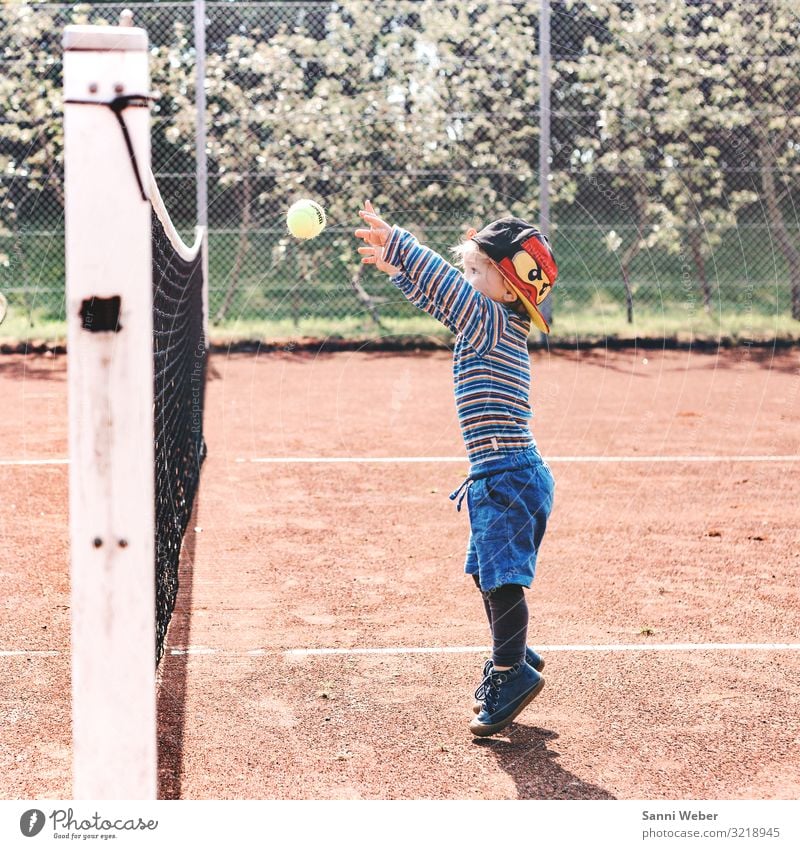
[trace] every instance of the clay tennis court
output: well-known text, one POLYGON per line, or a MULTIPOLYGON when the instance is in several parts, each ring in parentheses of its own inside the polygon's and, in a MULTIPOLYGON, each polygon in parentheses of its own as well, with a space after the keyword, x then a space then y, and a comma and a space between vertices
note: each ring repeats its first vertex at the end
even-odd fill
MULTIPOLYGON (((462 571, 469 519, 447 497, 467 473, 454 406, 448 352, 276 352, 212 356, 205 418, 208 452, 193 531, 187 534, 181 589, 159 678, 160 795, 164 798, 792 799, 800 795, 800 627, 797 474, 800 461, 800 355, 744 348, 708 354, 687 351, 533 352, 534 434, 557 479, 555 504, 532 592, 529 642, 546 658, 545 690, 500 737, 477 741, 468 731, 472 698, 489 642, 480 596, 462 571)), ((67 499, 66 357, 2 357, 0 387, 3 399, 0 531, 2 537, 0 657, 3 798, 71 797, 70 634, 67 499)))

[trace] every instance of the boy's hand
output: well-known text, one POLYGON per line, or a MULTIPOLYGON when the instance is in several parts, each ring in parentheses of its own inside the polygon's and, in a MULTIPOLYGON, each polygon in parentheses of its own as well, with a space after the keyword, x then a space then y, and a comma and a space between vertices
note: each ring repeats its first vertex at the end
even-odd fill
POLYGON ((364 209, 359 211, 359 215, 369 225, 369 229, 355 229, 355 236, 362 239, 367 243, 367 247, 361 247, 357 250, 362 256, 362 264, 373 264, 380 270, 393 276, 401 272, 402 270, 383 261, 383 250, 391 232, 391 227, 377 215, 370 201, 365 201, 364 209))

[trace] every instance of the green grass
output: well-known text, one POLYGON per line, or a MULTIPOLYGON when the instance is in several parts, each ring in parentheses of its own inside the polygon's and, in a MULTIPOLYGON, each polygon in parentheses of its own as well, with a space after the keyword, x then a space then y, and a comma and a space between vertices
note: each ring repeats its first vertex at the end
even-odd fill
MULTIPOLYGON (((690 314, 679 304, 658 311, 639 309, 632 324, 627 322, 624 305, 605 303, 586 308, 556 311, 550 337, 551 342, 573 344, 638 338, 686 343, 693 341, 730 344, 772 341, 778 339, 800 342, 800 322, 792 320, 788 314, 775 315, 730 311, 710 315, 701 309, 690 314)), ((296 323, 290 319, 241 319, 210 326, 211 343, 222 345, 243 341, 279 344, 301 343, 305 340, 326 340, 387 341, 402 338, 448 344, 453 336, 433 319, 420 314, 406 317, 392 317, 381 319, 382 328, 363 318, 341 318, 307 317, 296 323)), ((0 329, 0 343, 65 343, 67 325, 62 321, 34 316, 32 325, 26 317, 11 311, 0 329)))
POLYGON ((375 340, 387 340, 402 337, 429 338, 438 342, 447 342, 453 335, 444 327, 425 315, 406 318, 387 318, 381 320, 381 328, 373 322, 355 318, 337 319, 320 317, 303 319, 297 324, 290 320, 257 320, 249 319, 212 326, 210 330, 212 341, 218 345, 242 340, 266 342, 282 342, 301 341, 305 339, 324 340, 328 339, 375 340))
POLYGON ((628 323, 624 305, 606 305, 595 309, 586 309, 556 313, 550 337, 555 340, 569 339, 587 341, 640 338, 669 340, 681 343, 696 341, 733 343, 768 342, 776 339, 800 341, 800 322, 793 320, 789 314, 774 315, 730 310, 708 314, 702 308, 689 314, 682 306, 669 306, 660 311, 639 309, 635 314, 633 323, 628 323))
POLYGON ((34 311, 32 322, 29 317, 10 306, 5 320, 0 326, 0 344, 12 344, 22 342, 35 342, 64 343, 66 339, 66 323, 63 319, 51 318, 44 315, 44 310, 34 311))
MULTIPOLYGON (((559 231, 559 282, 553 294, 553 342, 637 338, 738 342, 800 338, 800 323, 790 319, 790 277, 772 250, 769 263, 756 261, 766 251, 761 230, 744 229, 728 232, 707 267, 712 284, 713 304, 711 314, 705 311, 697 284, 687 272, 686 260, 661 250, 643 253, 631 267, 634 310, 634 323, 627 323, 624 292, 617 257, 604 249, 598 230, 564 226, 559 231)), ((358 264, 354 241, 332 228, 308 245, 291 242, 280 247, 280 233, 256 232, 249 234, 250 248, 240 265, 237 283, 223 321, 216 320, 227 295, 238 242, 236 232, 210 232, 210 310, 213 340, 222 344, 239 340, 284 341, 333 337, 363 340, 397 336, 417 336, 449 339, 448 331, 410 306, 385 276, 368 268, 360 282, 375 300, 382 325, 379 329, 348 283, 358 264)), ((0 289, 9 299, 9 315, 0 327, 0 342, 21 341, 63 342, 65 336, 63 282, 63 237, 55 232, 23 235, 18 243, 0 239, 0 250, 9 254, 9 266, 0 266, 0 289)), ((456 236, 436 231, 435 247, 445 252, 456 236)))
MULTIPOLYGON (((657 313, 642 311, 629 325, 623 306, 606 306, 602 308, 556 313, 550 335, 552 342, 594 342, 603 340, 642 338, 673 341, 683 343, 692 341, 737 343, 768 342, 777 339, 800 341, 800 322, 794 321, 787 315, 775 316, 729 312, 719 315, 708 315, 703 311, 687 317, 686 311, 677 306, 657 313)), ((422 337, 448 342, 453 336, 438 323, 424 316, 408 318, 383 319, 384 331, 372 324, 352 319, 304 319, 296 326, 290 321, 240 321, 211 329, 212 341, 226 343, 244 339, 265 342, 337 338, 368 340, 382 340, 405 336, 422 337)))

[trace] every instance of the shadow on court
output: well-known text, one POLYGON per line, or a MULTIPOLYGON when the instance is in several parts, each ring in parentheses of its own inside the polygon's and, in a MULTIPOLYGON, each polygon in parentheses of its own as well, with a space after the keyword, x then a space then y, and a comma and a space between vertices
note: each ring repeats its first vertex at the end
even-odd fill
POLYGON ((515 782, 519 799, 555 799, 588 800, 615 799, 616 797, 600 787, 585 781, 564 769, 556 762, 560 754, 547 747, 547 743, 557 739, 559 735, 555 732, 544 728, 514 725, 508 737, 474 738, 473 743, 496 758, 498 764, 515 782))
POLYGON ((182 785, 188 654, 170 654, 170 647, 187 648, 190 640, 190 616, 192 608, 192 583, 196 552, 197 534, 193 531, 197 524, 197 514, 200 496, 198 491, 184 539, 179 566, 179 584, 175 607, 165 643, 165 654, 161 661, 158 679, 157 711, 158 761, 158 799, 174 800, 181 798, 182 785))
POLYGON ((0 378, 23 382, 33 380, 53 381, 65 384, 67 377, 65 366, 66 361, 65 357, 30 354, 26 355, 16 355, 0 356, 0 378))

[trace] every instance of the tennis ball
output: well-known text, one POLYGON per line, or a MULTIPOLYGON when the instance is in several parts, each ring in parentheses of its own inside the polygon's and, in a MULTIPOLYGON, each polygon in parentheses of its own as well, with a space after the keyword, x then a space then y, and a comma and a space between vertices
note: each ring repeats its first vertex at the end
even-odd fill
POLYGON ((319 204, 309 199, 301 199, 292 204, 287 213, 287 226, 292 235, 300 239, 310 239, 316 237, 324 229, 326 222, 325 212, 319 204))

